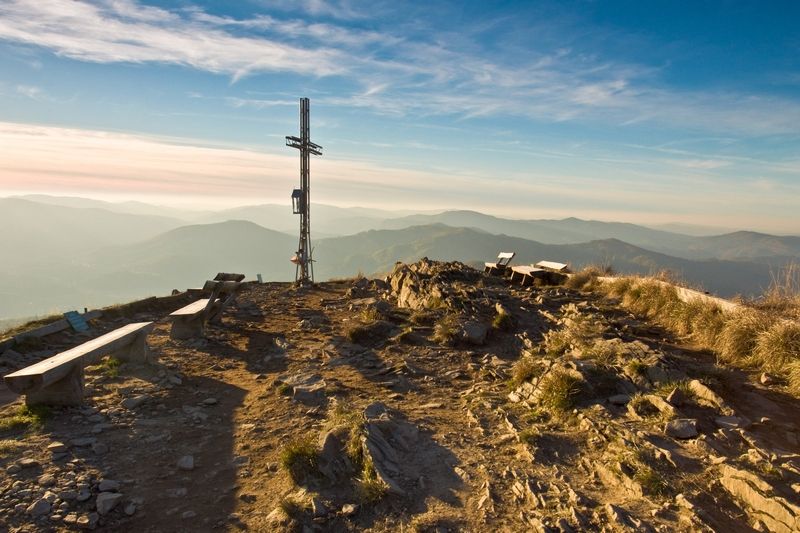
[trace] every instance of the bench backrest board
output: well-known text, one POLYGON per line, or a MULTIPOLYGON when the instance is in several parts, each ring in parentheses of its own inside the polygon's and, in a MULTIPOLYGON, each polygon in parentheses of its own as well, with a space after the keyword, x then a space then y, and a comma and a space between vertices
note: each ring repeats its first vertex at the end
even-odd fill
POLYGON ((215 276, 214 281, 231 281, 240 282, 245 279, 245 274, 231 273, 219 273, 215 276))
POLYGON ((89 327, 84 317, 80 315, 77 311, 69 311, 64 313, 64 316, 69 323, 73 330, 77 332, 84 332, 89 330, 89 327))
POLYGON ((559 272, 567 269, 567 265, 562 263, 555 262, 549 261, 539 261, 535 266, 539 268, 543 268, 551 270, 559 271, 559 272))
POLYGON ((498 256, 497 266, 507 266, 514 257, 516 252, 501 252, 498 256))
POLYGON ((11 390, 21 394, 47 386, 65 377, 77 363, 83 366, 90 364, 104 355, 116 352, 128 345, 136 336, 150 331, 154 326, 154 322, 141 322, 127 325, 35 364, 17 371, 4 377, 4 381, 11 390))

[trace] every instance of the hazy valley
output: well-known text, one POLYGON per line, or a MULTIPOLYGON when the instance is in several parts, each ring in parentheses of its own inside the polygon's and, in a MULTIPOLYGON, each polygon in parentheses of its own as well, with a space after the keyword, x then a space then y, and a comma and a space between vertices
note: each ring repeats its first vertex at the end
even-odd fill
MULTIPOLYGON (((0 320, 111 304, 196 285, 218 270, 242 271, 251 279, 260 273, 265 280, 286 281, 293 279, 294 267, 288 260, 297 245, 294 233, 297 220, 286 205, 249 206, 220 212, 190 212, 132 202, 117 204, 84 199, 39 196, 0 199, 0 223, 11 230, 0 236, 0 243, 7 252, 0 268, 5 281, 0 302, 0 320)), ((517 251, 516 265, 547 259, 568 262, 575 268, 594 263, 612 266, 617 272, 646 274, 666 270, 689 283, 726 297, 738 294, 749 296, 760 294, 784 265, 800 259, 800 238, 741 231, 715 236, 693 236, 622 223, 587 221, 574 218, 559 220, 509 220, 469 211, 417 214, 319 205, 312 213, 315 242, 315 272, 318 280, 351 276, 359 272, 370 275, 388 272, 397 261, 412 262, 421 257, 478 264, 493 258, 501 250, 517 251)))

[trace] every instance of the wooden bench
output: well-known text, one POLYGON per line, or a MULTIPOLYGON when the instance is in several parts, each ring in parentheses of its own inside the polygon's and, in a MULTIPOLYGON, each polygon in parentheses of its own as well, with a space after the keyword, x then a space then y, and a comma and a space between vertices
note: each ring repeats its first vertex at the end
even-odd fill
POLYGON ((515 266, 511 268, 511 274, 510 278, 511 282, 520 281, 523 286, 532 284, 534 279, 542 279, 546 277, 547 272, 543 269, 530 266, 515 266))
POLYGON ((110 355, 123 361, 138 362, 151 362, 152 358, 145 339, 154 326, 154 322, 141 322, 127 325, 35 364, 3 377, 8 389, 25 396, 26 405, 48 404, 53 405, 81 405, 84 393, 84 368, 99 361, 104 355, 110 355))
POLYGON ((227 306, 234 303, 237 294, 242 285, 240 281, 220 281, 208 280, 201 291, 210 297, 198 300, 170 314, 172 325, 170 335, 173 339, 185 339, 201 337, 205 334, 205 326, 207 322, 219 322, 223 311, 227 306))
POLYGON ((504 274, 507 269, 510 262, 516 254, 513 252, 501 252, 498 256, 497 261, 492 263, 486 261, 484 272, 488 274, 496 274, 494 273, 504 274))
POLYGON ((556 272, 563 273, 569 272, 568 265, 561 263, 549 261, 541 261, 533 265, 537 268, 540 268, 556 272))

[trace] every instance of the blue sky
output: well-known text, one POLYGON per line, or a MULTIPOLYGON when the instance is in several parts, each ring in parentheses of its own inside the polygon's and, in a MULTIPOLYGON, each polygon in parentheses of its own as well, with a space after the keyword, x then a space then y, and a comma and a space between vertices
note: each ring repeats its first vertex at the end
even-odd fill
POLYGON ((313 200, 331 204, 410 209, 467 208, 520 218, 580 217, 656 224, 671 221, 800 234, 800 4, 793 2, 353 2, 339 1, 139 2, 132 0, 6 0, 0 4, 0 194, 32 192, 143 200, 196 207, 285 202, 297 179, 297 154, 284 146, 283 136, 297 133, 298 97, 311 97, 313 140, 324 146, 325 155, 312 161, 313 200))

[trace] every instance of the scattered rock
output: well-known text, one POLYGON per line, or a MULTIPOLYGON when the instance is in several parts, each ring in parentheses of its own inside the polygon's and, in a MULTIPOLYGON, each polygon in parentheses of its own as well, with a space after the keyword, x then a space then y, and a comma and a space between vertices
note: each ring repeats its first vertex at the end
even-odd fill
POLYGON ((666 435, 678 439, 689 439, 697 437, 698 433, 697 428, 697 419, 675 419, 666 423, 665 430, 666 435))
POLYGON ((54 441, 47 446, 48 451, 55 454, 60 453, 64 453, 68 451, 68 446, 63 443, 58 441, 54 441))
POLYGON ((207 406, 212 406, 218 404, 218 399, 213 397, 210 397, 203 400, 203 404, 207 406))
POLYGON ((623 406, 629 403, 631 399, 631 396, 627 394, 618 394, 612 396, 608 398, 609 403, 614 405, 623 406))
POLYGON ((742 418, 735 416, 721 416, 714 419, 716 425, 721 428, 730 429, 735 429, 740 428, 745 429, 750 425, 749 422, 742 418))
POLYGON ((98 442, 92 445, 92 449, 95 454, 99 455, 103 455, 109 452, 110 450, 109 446, 106 444, 98 442))
POLYGON ((194 459, 192 455, 185 455, 180 458, 177 463, 178 469, 186 471, 190 471, 194 469, 194 459))
POLYGON ((40 476, 37 481, 40 486, 46 487, 50 487, 55 485, 56 481, 55 477, 51 474, 45 474, 40 476))
POLYGON ((122 494, 114 492, 102 492, 97 495, 96 504, 97 512, 101 515, 105 515, 112 511, 119 503, 123 497, 122 494))
POLYGON ((97 441, 97 439, 93 437, 83 437, 81 438, 76 438, 71 440, 70 443, 72 446, 79 447, 86 447, 94 445, 97 441))
POLYGON ((465 341, 470 344, 479 346, 485 344, 489 329, 487 325, 481 322, 474 320, 467 320, 462 326, 462 336, 465 341))
POLYGON ((152 396, 148 394, 143 394, 137 396, 126 398, 120 403, 120 406, 128 410, 133 410, 152 399, 152 396))
POLYGON ((121 487, 121 482, 114 480, 107 480, 105 479, 100 481, 98 485, 98 492, 117 492, 121 487))
POLYGON ((30 515, 37 517, 45 515, 50 513, 51 509, 51 503, 43 498, 38 500, 37 500, 29 506, 27 507, 26 512, 30 515))
POLYGON ((686 403, 688 399, 685 393, 681 389, 676 387, 670 392, 666 398, 667 402, 676 407, 681 407, 686 403))

